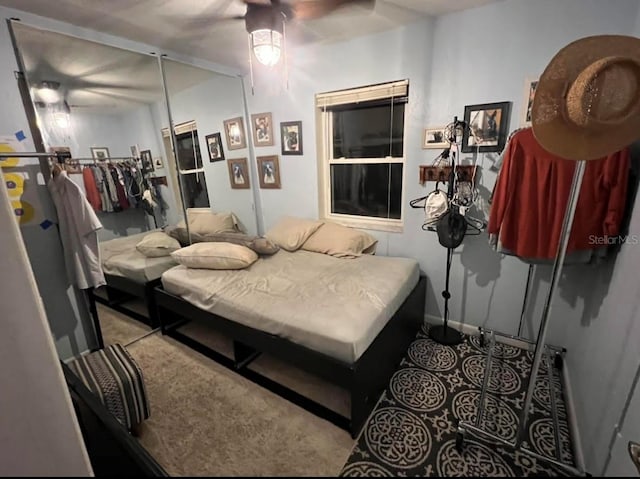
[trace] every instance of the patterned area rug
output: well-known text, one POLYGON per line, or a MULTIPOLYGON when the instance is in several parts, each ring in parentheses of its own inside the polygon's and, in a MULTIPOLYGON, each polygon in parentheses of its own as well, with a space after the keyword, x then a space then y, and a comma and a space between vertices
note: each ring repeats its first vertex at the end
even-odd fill
MULTIPOLYGON (((563 474, 560 469, 523 453, 480 439, 475 435, 467 433, 462 454, 456 448, 457 420, 475 421, 481 387, 484 376, 488 344, 481 346, 479 336, 466 336, 461 344, 454 346, 440 345, 429 339, 425 328, 411 345, 400 366, 370 417, 341 473, 342 476, 542 476, 555 476, 563 474)), ((486 402, 486 411, 481 421, 483 428, 507 440, 513 440, 517 434, 518 416, 523 406, 529 372, 533 357, 532 352, 508 345, 496 343, 486 402)), ((533 411, 529 419, 526 447, 549 458, 555 456, 556 444, 553 426, 547 365, 545 361, 539 373, 534 396, 533 411)), ((560 427, 560 451, 565 462, 573 462, 559 369, 552 368, 560 427)))

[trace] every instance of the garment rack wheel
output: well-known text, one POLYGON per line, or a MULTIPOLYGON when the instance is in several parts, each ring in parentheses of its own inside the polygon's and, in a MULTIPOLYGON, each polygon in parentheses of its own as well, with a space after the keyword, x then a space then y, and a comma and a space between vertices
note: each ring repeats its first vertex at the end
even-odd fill
POLYGON ((456 436, 456 443, 455 441, 456 450, 460 453, 462 453, 464 448, 464 444, 466 432, 464 428, 458 426, 456 436))
POLYGON ((480 330, 479 339, 479 343, 480 347, 484 347, 486 340, 484 331, 481 328, 480 330))

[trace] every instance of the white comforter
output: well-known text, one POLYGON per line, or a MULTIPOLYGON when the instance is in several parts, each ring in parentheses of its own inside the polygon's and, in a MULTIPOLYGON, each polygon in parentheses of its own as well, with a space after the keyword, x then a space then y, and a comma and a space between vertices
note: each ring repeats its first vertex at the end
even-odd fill
POLYGON ((299 250, 295 254, 282 250, 272 256, 262 258, 245 270, 220 270, 190 269, 180 265, 168 270, 161 276, 165 290, 184 299, 197 307, 253 328, 277 335, 345 362, 352 363, 358 359, 408 296, 419 280, 419 268, 416 260, 408 259, 365 255, 356 259, 340 259, 327 255, 299 250))
POLYGON ((145 236, 153 232, 162 231, 158 229, 107 241, 99 243, 102 266, 104 273, 116 276, 122 276, 137 282, 143 283, 160 278, 163 272, 177 264, 170 256, 150 258, 136 250, 136 244, 142 240, 145 236))

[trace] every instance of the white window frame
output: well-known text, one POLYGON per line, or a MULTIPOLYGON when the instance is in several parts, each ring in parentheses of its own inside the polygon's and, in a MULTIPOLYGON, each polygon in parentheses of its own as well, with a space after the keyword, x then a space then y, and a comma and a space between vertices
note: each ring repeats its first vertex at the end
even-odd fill
POLYGON ((404 112, 403 157, 363 158, 333 158, 333 112, 326 107, 339 104, 353 104, 363 101, 379 99, 391 99, 395 96, 408 96, 408 80, 402 80, 378 85, 320 94, 316 95, 316 125, 318 177, 319 218, 334 221, 347 226, 364 229, 393 232, 403 232, 404 225, 406 178, 407 122, 407 108, 406 103, 404 112), (400 220, 366 216, 339 214, 331 213, 331 164, 374 164, 377 163, 403 164, 400 220))

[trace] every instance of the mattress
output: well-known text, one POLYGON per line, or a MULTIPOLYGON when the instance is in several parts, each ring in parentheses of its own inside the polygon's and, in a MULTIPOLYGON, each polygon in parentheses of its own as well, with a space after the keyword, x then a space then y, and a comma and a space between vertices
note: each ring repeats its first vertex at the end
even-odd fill
POLYGON ((299 250, 293 253, 281 250, 273 256, 261 258, 248 268, 241 270, 220 270, 190 269, 180 265, 165 271, 162 276, 162 284, 167 292, 180 297, 197 307, 255 329, 279 336, 339 360, 352 364, 361 356, 415 287, 419 279, 419 265, 412 259, 364 255, 356 259, 342 259, 323 254, 299 250))
POLYGON ((168 269, 178 264, 169 256, 152 258, 144 255, 136 250, 136 244, 151 232, 161 231, 163 230, 157 229, 125 237, 102 242, 99 243, 102 266, 104 273, 111 275, 124 277, 140 283, 156 280, 168 269))

